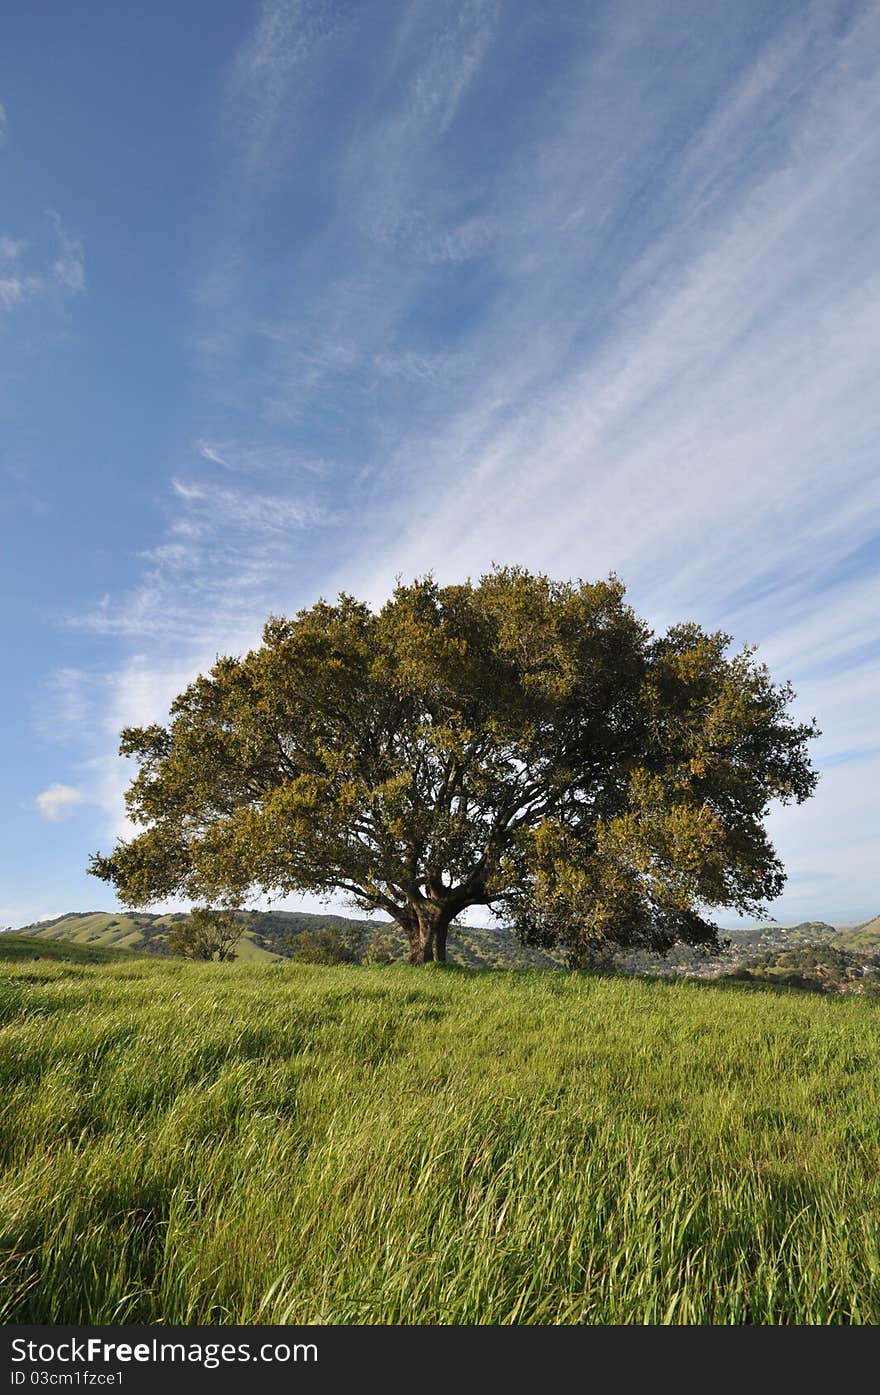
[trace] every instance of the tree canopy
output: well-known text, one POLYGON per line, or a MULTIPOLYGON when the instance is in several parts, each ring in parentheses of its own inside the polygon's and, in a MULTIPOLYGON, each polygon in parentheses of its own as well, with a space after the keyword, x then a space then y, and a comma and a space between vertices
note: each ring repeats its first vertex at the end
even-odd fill
POLYGON ((126 905, 137 906, 175 895, 236 905, 255 892, 344 894, 361 908, 386 912, 404 928, 413 962, 444 959, 448 924, 469 906, 490 907, 513 922, 526 942, 562 946, 576 965, 611 944, 666 950, 675 942, 716 945, 715 906, 759 916, 786 879, 764 825, 771 800, 803 802, 816 786, 806 747, 817 726, 792 719, 790 685, 775 683, 750 647, 731 655, 731 637, 686 622, 657 637, 629 606, 620 580, 562 582, 510 566, 463 584, 440 586, 431 576, 400 585, 378 611, 348 595, 266 622, 261 645, 242 657, 223 657, 175 698, 168 723, 123 730, 120 751, 140 764, 126 796, 130 817, 144 830, 91 862, 90 871, 115 885, 126 905))

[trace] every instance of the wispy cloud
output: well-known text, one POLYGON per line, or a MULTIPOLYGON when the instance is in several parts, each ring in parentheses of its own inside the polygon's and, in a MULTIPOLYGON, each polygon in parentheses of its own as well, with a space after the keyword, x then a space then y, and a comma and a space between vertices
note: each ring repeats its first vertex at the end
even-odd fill
POLYGON ((43 288, 44 282, 39 276, 10 276, 0 277, 0 308, 10 310, 26 303, 39 294, 43 288))
POLYGON ((187 482, 175 479, 172 484, 174 494, 214 528, 233 525, 243 530, 253 530, 262 535, 275 532, 284 532, 326 522, 326 515, 320 507, 305 501, 258 494, 252 492, 187 482))
MULTIPOLYGON (((398 441, 393 469, 418 450, 431 464, 429 493, 438 534, 455 542, 436 563, 452 573, 467 559, 504 555, 512 547, 538 559, 571 552, 577 536, 588 538, 595 568, 627 564, 642 571, 671 554, 685 524, 693 537, 712 537, 712 548, 688 548, 715 593, 727 584, 718 549, 743 572, 757 561, 770 533, 778 535, 779 512, 825 516, 823 497, 840 498, 841 473, 857 485, 870 469, 870 441, 879 411, 869 381, 878 333, 874 242, 862 240, 877 164, 876 121, 880 88, 870 62, 857 60, 864 33, 852 37, 777 135, 777 150, 749 163, 738 193, 706 206, 706 182, 688 146, 683 152, 702 211, 699 236, 692 230, 684 262, 679 234, 693 214, 687 201, 639 257, 625 260, 611 286, 585 287, 583 302, 556 312, 557 283, 551 270, 541 296, 531 284, 512 308, 480 324, 483 369, 469 395, 430 432, 398 441), (642 291, 615 304, 618 284, 626 277, 642 291), (638 264, 649 259, 653 274, 643 283, 638 264)), ((388 559, 389 572, 425 563, 421 528, 388 559)), ((696 142, 710 163, 716 145, 701 133, 696 142)), ((613 229, 622 215, 612 205, 602 217, 613 229)), ((589 99, 577 123, 591 128, 589 99)), ((752 142, 761 147, 764 134, 752 123, 752 142)), ((618 200, 628 202, 632 193, 623 183, 618 200)), ((568 180, 579 182, 575 163, 568 180)))
POLYGON ((243 174, 249 184, 266 188, 283 167, 283 161, 302 133, 296 114, 314 88, 316 75, 311 60, 337 29, 338 17, 335 7, 313 0, 264 0, 255 29, 236 55, 230 76, 227 119, 230 136, 239 153, 243 174))
POLYGON ((94 720, 97 701, 104 696, 101 690, 102 680, 100 675, 80 667, 63 666, 56 669, 46 677, 37 696, 34 715, 35 726, 44 739, 61 741, 78 745, 94 720))
POLYGON ((69 817, 84 800, 84 795, 79 789, 62 783, 55 783, 36 796, 34 802, 41 817, 48 822, 60 822, 69 817))
POLYGON ((57 285, 69 294, 77 294, 85 290, 85 277, 84 254, 82 242, 70 234, 59 214, 50 209, 49 216, 54 228, 57 241, 57 254, 51 264, 52 275, 57 285))
POLYGON ((179 657, 181 643, 189 643, 195 656, 224 644, 224 638, 247 635, 250 643, 257 637, 266 601, 279 577, 290 578, 293 537, 335 527, 334 517, 322 503, 307 498, 259 493, 256 489, 224 487, 205 481, 172 479, 170 489, 168 529, 164 540, 140 554, 147 567, 138 583, 126 597, 103 596, 89 612, 64 615, 67 627, 95 633, 172 644, 179 657))
POLYGON ((197 440, 196 445, 197 452, 202 459, 231 471, 246 475, 272 474, 280 478, 294 479, 298 474, 325 476, 329 467, 325 461, 287 446, 269 443, 253 443, 230 440, 217 441, 197 440))
POLYGON ((55 292, 65 296, 81 293, 85 289, 84 256, 82 242, 71 236, 57 212, 51 210, 47 215, 52 226, 56 245, 46 264, 40 269, 26 269, 21 265, 30 246, 27 240, 6 235, 0 237, 0 309, 13 310, 55 292))
POLYGON ((27 244, 23 239, 14 239, 10 237, 0 237, 0 260, 8 263, 17 260, 25 249, 27 244))

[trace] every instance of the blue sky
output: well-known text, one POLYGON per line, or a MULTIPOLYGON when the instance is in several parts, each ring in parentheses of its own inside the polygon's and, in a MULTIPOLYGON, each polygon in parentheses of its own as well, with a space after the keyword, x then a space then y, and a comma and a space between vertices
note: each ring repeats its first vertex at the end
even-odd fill
POLYGON ((590 580, 615 570, 655 628, 688 618, 756 644, 775 677, 794 681, 798 713, 819 719, 821 786, 809 804, 770 816, 790 880, 776 918, 860 921, 880 911, 876 874, 880 769, 878 626, 880 362, 880 5, 742 0, 734 6, 674 0, 311 3, 295 0, 70 4, 12 0, 0 21, 0 476, 4 650, 0 925, 115 904, 110 890, 84 873, 89 854, 127 832, 121 795, 133 771, 115 754, 122 725, 163 719, 174 694, 218 655, 251 647, 265 618, 346 589, 380 604, 399 573, 455 580, 507 561, 590 580))

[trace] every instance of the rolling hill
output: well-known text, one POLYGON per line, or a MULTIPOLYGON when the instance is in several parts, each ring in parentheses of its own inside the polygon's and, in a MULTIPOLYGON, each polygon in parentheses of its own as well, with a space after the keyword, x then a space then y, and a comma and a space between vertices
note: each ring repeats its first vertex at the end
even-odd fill
MULTIPOLYGON (((335 929, 360 959, 375 936, 389 937, 396 957, 405 958, 406 946, 402 933, 389 921, 370 921, 341 916, 278 911, 258 912, 241 912, 247 927, 236 949, 238 960, 271 962, 291 958, 297 935, 324 929, 335 929)), ((65 941, 106 949, 122 949, 160 955, 166 954, 165 935, 172 925, 186 918, 185 912, 162 915, 126 912, 73 912, 57 918, 21 927, 14 934, 52 941, 65 941)), ((449 962, 476 967, 533 968, 561 968, 562 960, 541 950, 521 946, 511 930, 501 927, 482 929, 456 926, 450 936, 449 962)))
POLYGON ((7 932, 0 935, 0 963, 11 963, 39 961, 45 964, 71 963, 81 965, 113 964, 142 957, 135 951, 118 948, 108 948, 69 941, 54 940, 7 932))
MULTIPOLYGON (((862 925, 840 931, 827 922, 809 921, 793 926, 761 925, 723 932, 730 945, 721 954, 708 956, 685 946, 675 948, 666 958, 642 952, 618 953, 607 966, 620 972, 713 977, 772 953, 822 945, 868 958, 880 953, 880 916, 862 925)), ((280 911, 241 912, 247 927, 237 947, 237 959, 247 962, 271 962, 292 958, 297 937, 304 932, 334 929, 358 960, 368 957, 369 946, 380 938, 394 958, 406 958, 406 945, 402 934, 391 921, 371 921, 338 915, 280 911)), ((125 912, 77 912, 22 927, 15 934, 47 941, 68 942, 95 949, 118 950, 155 955, 167 955, 165 936, 172 925, 186 918, 185 913, 157 914, 125 912)), ((454 964, 485 968, 563 968, 563 957, 521 945, 511 929, 504 927, 483 928, 456 926, 450 936, 449 959, 454 964)))
POLYGON ((868 950, 876 953, 880 952, 880 915, 862 925, 848 929, 839 933, 834 941, 839 947, 853 951, 860 950, 868 950))

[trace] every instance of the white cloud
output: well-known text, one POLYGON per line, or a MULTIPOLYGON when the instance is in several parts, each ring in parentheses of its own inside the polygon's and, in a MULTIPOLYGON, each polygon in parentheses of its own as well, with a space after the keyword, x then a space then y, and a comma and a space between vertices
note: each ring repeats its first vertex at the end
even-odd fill
POLYGON ((6 109, 2 103, 0 103, 0 145, 4 144, 7 138, 8 124, 6 109))
POLYGON ((49 214, 54 227, 58 244, 57 253, 51 265, 52 274, 58 286, 68 294, 80 294, 85 288, 84 252, 82 242, 68 232, 59 214, 52 209, 49 214))
POLYGON ((298 474, 325 476, 329 468, 326 462, 312 454, 283 445, 260 442, 244 442, 236 440, 210 441, 201 439, 196 442, 196 449, 200 458, 229 470, 244 474, 270 474, 289 479, 298 474))
POLYGON ((34 725, 42 739, 65 742, 80 741, 93 721, 96 706, 103 698, 104 681, 99 675, 78 667, 67 666, 58 668, 49 674, 40 686, 35 707, 34 725))
POLYGON ((336 20, 332 8, 319 0, 264 0, 255 29, 237 54, 229 80, 227 118, 234 143, 240 152, 243 177, 255 186, 267 186, 275 179, 299 132, 297 112, 307 94, 314 90, 314 55, 336 30, 336 20))
POLYGON ((432 128, 436 137, 444 135, 455 119, 462 101, 477 77, 490 46, 501 9, 500 0, 464 0, 448 22, 434 37, 425 64, 417 69, 410 85, 413 115, 432 128))
POLYGON ((205 459, 212 463, 227 467, 228 463, 216 448, 203 441, 198 441, 197 446, 199 454, 205 459))
POLYGON ((0 276, 0 308, 10 310, 26 303, 39 294, 44 289, 44 282, 39 276, 0 276))
POLYGON ((202 516, 218 525, 227 524, 263 532, 282 531, 317 524, 325 520, 321 508, 309 502, 230 489, 219 489, 213 486, 187 482, 175 479, 172 483, 173 492, 181 500, 197 509, 202 516))
POLYGON ((314 500, 176 479, 171 481, 172 510, 165 539, 139 554, 147 567, 127 597, 104 596, 89 612, 58 617, 70 628, 173 645, 177 656, 182 643, 201 655, 208 648, 228 650, 228 637, 247 635, 247 643, 254 642, 270 605, 268 599, 274 584, 290 572, 292 536, 333 527, 334 515, 314 500))
POLYGON ((80 293, 85 289, 83 245, 68 233, 59 215, 51 210, 48 215, 54 230, 56 241, 56 253, 42 270, 27 269, 21 265, 29 244, 24 240, 5 235, 0 240, 0 264, 5 264, 5 274, 0 275, 0 310, 14 310, 36 300, 46 299, 53 290, 65 296, 80 293))
POLYGON ((42 818, 51 822, 61 822, 70 816, 78 806, 85 802, 85 797, 81 790, 65 784, 55 783, 35 797, 34 803, 42 818))
POLYGON ((0 238, 0 261, 5 261, 9 262, 17 260, 25 249, 27 244, 24 240, 4 236, 0 238))

